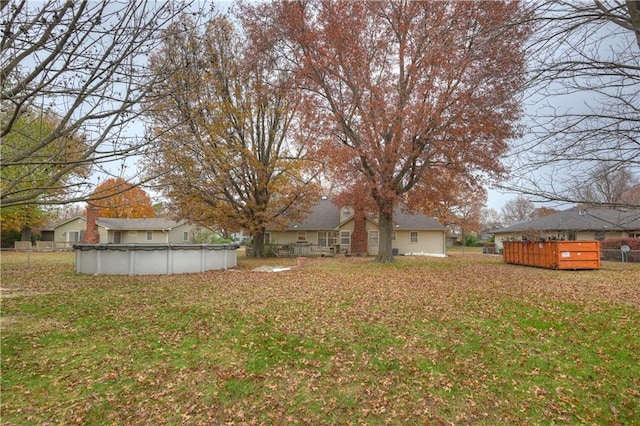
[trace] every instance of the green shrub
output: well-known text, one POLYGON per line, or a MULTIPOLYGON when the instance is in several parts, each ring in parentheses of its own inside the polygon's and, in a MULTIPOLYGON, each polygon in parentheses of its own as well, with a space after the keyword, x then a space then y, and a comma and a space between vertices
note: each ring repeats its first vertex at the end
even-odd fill
POLYGON ((476 235, 474 234, 469 235, 465 236, 465 246, 474 247, 479 245, 478 239, 476 235))

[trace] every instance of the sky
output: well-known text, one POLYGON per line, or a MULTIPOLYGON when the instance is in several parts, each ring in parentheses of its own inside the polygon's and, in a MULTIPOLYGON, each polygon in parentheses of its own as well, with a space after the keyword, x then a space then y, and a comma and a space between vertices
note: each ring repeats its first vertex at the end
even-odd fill
MULTIPOLYGON (((501 191, 496 189, 488 189, 487 207, 495 209, 499 213, 506 202, 516 198, 518 194, 501 191)), ((198 5, 209 5, 213 3, 221 11, 226 11, 233 2, 225 1, 212 1, 200 0, 195 3, 198 5)), ((119 171, 119 164, 114 164, 110 168, 110 173, 116 175, 122 174, 120 169, 119 171)), ((132 132, 139 135, 144 133, 141 125, 140 128, 132 129, 132 132)), ((136 166, 128 163, 127 167, 129 172, 136 168, 136 166)), ((570 106, 571 102, 579 102, 576 100, 572 101, 566 99, 562 102, 569 102, 569 105, 562 105, 562 107, 570 106)), ((531 105, 526 108, 536 108, 539 106, 531 105)), ((104 180, 105 176, 100 179, 104 180)), ((530 113, 531 111, 526 112, 530 113)))
MULTIPOLYGON (((509 193, 495 189, 488 189, 487 207, 495 209, 499 213, 506 202, 517 197, 517 194, 509 193)), ((114 163, 108 170, 110 175, 122 175, 126 180, 126 174, 133 172, 139 167, 127 161, 126 170, 122 170, 119 163, 114 163)), ((233 3, 232 1, 219 1, 197 0, 196 3, 196 7, 208 6, 212 3, 224 14, 233 3)), ((144 129, 141 124, 140 126, 135 126, 129 131, 133 134, 139 136, 144 134, 144 129)), ((161 199, 160 195, 146 189, 155 200, 159 200, 161 199)), ((109 177, 107 174, 103 174, 100 178, 101 181, 109 177)))
POLYGON ((518 196, 515 194, 510 194, 502 192, 497 190, 489 189, 488 192, 487 204, 487 208, 493 208, 500 214, 501 210, 505 203, 512 199, 514 199, 518 196))

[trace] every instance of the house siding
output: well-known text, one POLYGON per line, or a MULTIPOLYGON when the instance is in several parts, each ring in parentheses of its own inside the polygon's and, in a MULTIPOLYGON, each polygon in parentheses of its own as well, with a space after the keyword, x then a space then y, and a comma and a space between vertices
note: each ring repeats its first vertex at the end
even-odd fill
MULTIPOLYGON (((396 240, 392 242, 392 248, 397 249, 399 254, 416 253, 445 254, 446 236, 444 231, 432 230, 427 230, 413 231, 418 233, 418 242, 412 243, 410 240, 411 231, 400 230, 396 231, 396 240)), ((274 244, 291 244, 297 242, 297 231, 270 231, 270 242, 274 244)), ((307 234, 307 242, 315 245, 318 241, 318 231, 305 231, 307 234)), ((340 231, 346 231, 353 232, 353 221, 348 221, 341 226, 338 231, 338 245, 340 242, 340 231)), ((366 226, 366 230, 368 237, 370 231, 378 231, 378 227, 373 222, 367 221, 366 226)), ((377 255, 377 247, 372 246, 369 240, 368 251, 367 255, 377 255)), ((340 246, 341 252, 348 248, 340 246)))
POLYGON ((406 230, 408 231, 400 230, 396 232, 396 240, 392 242, 392 247, 398 249, 398 254, 417 253, 444 254, 445 246, 446 242, 445 237, 445 233, 441 231, 430 231, 426 230, 414 231, 406 230), (411 242, 411 232, 418 232, 418 242, 411 242))
POLYGON ((182 224, 171 229, 163 236, 166 240, 161 242, 178 243, 194 243, 195 234, 198 228, 192 225, 182 224), (188 232, 188 239, 186 242, 183 237, 184 232, 188 232))
POLYGON ((102 228, 103 232, 100 240, 102 242, 106 240, 110 243, 115 243, 115 233, 120 231, 121 239, 120 244, 134 244, 157 243, 167 243, 167 232, 155 230, 149 232, 152 232, 152 240, 147 240, 147 230, 141 230, 134 231, 126 230, 109 230, 108 232, 102 228))
POLYGON ((77 242, 81 242, 81 237, 84 233, 86 228, 86 221, 82 218, 76 218, 59 226, 54 229, 54 248, 70 248, 73 243, 76 242, 70 240, 72 233, 77 233, 78 237, 79 238, 77 242))
MULTIPOLYGON (((327 199, 323 199, 313 210, 309 217, 301 222, 289 224, 287 230, 268 230, 271 244, 290 244, 298 242, 298 231, 306 232, 306 242, 314 245, 318 245, 318 232, 325 232, 334 231, 337 235, 337 242, 340 246, 340 252, 354 254, 353 247, 361 247, 357 250, 366 251, 368 255, 377 255, 379 250, 379 225, 373 217, 365 217, 363 232, 358 232, 361 236, 360 244, 354 240, 355 218, 353 209, 349 207, 348 211, 353 216, 347 217, 343 214, 345 207, 339 208, 327 199), (347 246, 341 244, 341 232, 349 232, 351 245, 347 246), (374 232, 378 232, 377 241, 374 232)), ((392 241, 392 248, 397 250, 398 254, 414 253, 442 255, 446 254, 446 228, 434 220, 420 213, 406 213, 399 206, 394 214, 394 221, 398 226, 396 233, 396 241, 392 241), (411 231, 418 232, 418 242, 410 242, 411 231)))
POLYGON ((127 244, 164 243, 183 244, 187 243, 191 244, 195 242, 194 238, 196 231, 196 227, 187 224, 183 224, 169 230, 152 230, 152 240, 147 240, 147 230, 139 230, 135 231, 125 230, 108 230, 108 237, 105 232, 105 236, 104 238, 101 232, 101 241, 107 241, 113 244, 115 232, 121 232, 121 244, 127 244), (183 237, 184 232, 188 232, 188 239, 186 242, 183 237))
MULTIPOLYGON (((275 244, 289 244, 297 242, 297 231, 268 231, 270 235, 270 243, 275 244)), ((306 231, 307 235, 307 242, 317 244, 317 231, 306 231)))
POLYGON ((111 240, 109 240, 109 231, 103 227, 98 225, 98 233, 100 238, 100 242, 114 242, 111 240))
MULTIPOLYGON (((120 238, 119 243, 124 244, 147 244, 168 243, 181 244, 188 243, 193 244, 195 241, 195 236, 201 228, 197 226, 184 223, 178 224, 166 230, 162 229, 149 229, 148 223, 142 226, 148 229, 132 229, 131 222, 127 222, 128 229, 123 229, 118 225, 113 225, 113 220, 106 219, 102 222, 98 219, 97 224, 99 239, 99 243, 103 244, 116 242, 116 236, 119 232, 120 238), (147 231, 152 233, 152 239, 147 239, 147 231), (184 241, 184 233, 188 232, 188 239, 184 241)), ((71 247, 74 242, 69 242, 70 237, 74 232, 78 232, 79 243, 86 229, 86 220, 82 217, 78 217, 56 226, 53 230, 53 240, 55 248, 71 247)), ((131 219, 132 222, 137 219, 131 219)))

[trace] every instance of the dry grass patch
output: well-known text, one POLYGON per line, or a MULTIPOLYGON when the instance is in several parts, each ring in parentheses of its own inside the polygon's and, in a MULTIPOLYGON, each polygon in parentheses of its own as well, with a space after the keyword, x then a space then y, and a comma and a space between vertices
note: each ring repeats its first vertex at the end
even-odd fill
POLYGON ((191 424, 370 423, 499 424, 592 423, 628 424, 639 423, 640 387, 640 270, 635 265, 608 265, 597 271, 555 271, 502 264, 499 257, 461 254, 446 258, 399 258, 397 265, 378 265, 365 258, 309 259, 304 268, 295 268, 295 259, 241 260, 237 271, 215 271, 202 274, 142 277, 76 276, 71 257, 17 273, 3 269, 2 286, 21 296, 3 300, 2 315, 12 318, 2 333, 3 424, 81 423, 96 424, 186 423, 191 424), (251 272, 261 265, 293 267, 285 272, 251 272))

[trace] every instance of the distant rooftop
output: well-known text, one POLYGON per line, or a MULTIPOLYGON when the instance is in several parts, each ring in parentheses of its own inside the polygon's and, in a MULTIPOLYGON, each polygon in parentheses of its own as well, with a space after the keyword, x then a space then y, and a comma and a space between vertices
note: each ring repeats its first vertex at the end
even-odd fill
POLYGON ((115 230, 132 231, 137 230, 141 231, 164 230, 169 230, 184 223, 184 221, 178 222, 170 219, 162 218, 144 218, 130 219, 108 218, 101 218, 103 217, 97 219, 97 224, 111 230, 115 230))
POLYGON ((561 230, 584 231, 635 231, 640 230, 640 210, 636 209, 620 209, 590 208, 586 209, 572 208, 564 211, 522 222, 517 223, 507 227, 495 230, 494 233, 509 233, 522 232, 534 230, 539 231, 556 231, 561 230))
MULTIPOLYGON (((314 206, 311 212, 303 221, 289 224, 287 228, 289 230, 321 231, 328 230, 334 230, 338 228, 341 222, 340 207, 333 203, 329 198, 325 196, 320 199, 319 203, 314 206)), ((397 206, 394 211, 393 219, 394 221, 394 229, 399 230, 440 230, 445 229, 445 226, 424 214, 407 212, 400 206, 397 206)), ((377 220, 370 217, 369 220, 377 220)))

